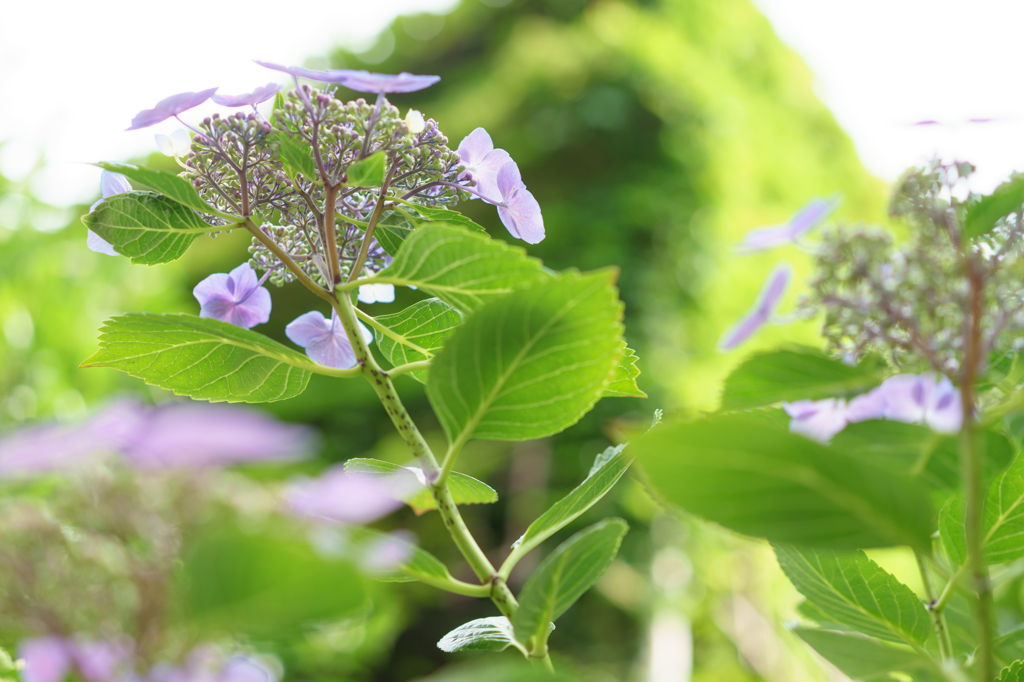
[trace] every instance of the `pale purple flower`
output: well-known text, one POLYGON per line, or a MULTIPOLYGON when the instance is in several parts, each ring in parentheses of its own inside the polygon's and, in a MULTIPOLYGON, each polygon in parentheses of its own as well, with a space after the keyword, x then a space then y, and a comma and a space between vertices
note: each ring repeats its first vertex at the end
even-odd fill
POLYGON ((229 107, 255 106, 270 99, 281 89, 281 85, 276 83, 269 83, 265 85, 258 87, 250 93, 238 95, 227 95, 213 94, 211 98, 218 105, 229 107))
MULTIPOLYGON (((354 367, 357 363, 355 355, 348 338, 336 312, 332 311, 331 319, 327 320, 319 311, 312 311, 302 315, 289 324, 285 330, 287 337, 299 346, 304 348, 308 357, 321 365, 339 369, 348 369, 354 367)), ((364 341, 368 344, 372 339, 372 333, 360 323, 357 324, 364 341)))
POLYGON ((923 423, 938 433, 956 433, 962 428, 963 408, 959 390, 954 387, 948 378, 932 373, 920 375, 904 374, 891 377, 883 382, 876 390, 883 396, 885 403, 885 419, 908 423, 923 423))
MULTIPOLYGON (((492 204, 501 203, 502 193, 498 188, 497 180, 498 172, 511 158, 504 149, 495 149, 491 137, 484 128, 477 128, 461 141, 457 150, 461 163, 466 167, 457 178, 461 181, 472 179, 475 183, 475 190, 492 204)), ((471 194, 471 198, 482 198, 471 194)))
POLYGON ((217 682, 273 682, 274 676, 264 665, 250 657, 236 656, 226 663, 217 679, 217 682))
POLYGON ((510 158, 499 170, 497 176, 497 187, 502 198, 501 203, 497 204, 499 216, 505 226, 512 235, 530 244, 537 244, 545 238, 545 230, 540 206, 532 194, 526 188, 522 181, 518 167, 510 158))
POLYGON ((846 407, 846 402, 841 399, 832 398, 817 401, 807 400, 781 404, 791 419, 789 430, 821 443, 827 443, 835 435, 844 429, 847 424, 846 407))
POLYGON ((216 319, 247 329, 268 322, 272 306, 270 293, 259 281, 254 270, 248 263, 243 263, 228 274, 218 273, 211 275, 199 283, 193 290, 194 295, 201 305, 200 317, 216 319))
MULTIPOLYGON (((115 172, 104 170, 101 174, 100 186, 102 198, 96 202, 89 208, 91 214, 103 200, 111 196, 132 191, 132 187, 124 175, 115 172)), ((111 244, 90 229, 87 238, 87 247, 94 252, 112 256, 120 255, 111 244)))
POLYGON ((152 109, 139 112, 132 120, 132 124, 127 130, 135 130, 151 126, 182 113, 201 104, 210 98, 217 89, 216 87, 198 92, 189 92, 173 95, 162 100, 152 109))
POLYGON ((287 510, 295 516, 316 520, 342 523, 361 524, 371 523, 403 506, 409 479, 346 472, 340 463, 328 469, 316 479, 303 478, 292 481, 284 492, 287 510))
POLYGON ((856 423, 884 418, 886 413, 886 399, 884 393, 876 388, 870 392, 857 396, 850 400, 847 406, 847 423, 856 423))
POLYGON ((352 90, 371 93, 406 93, 422 90, 438 82, 441 77, 434 75, 416 75, 405 72, 396 75, 372 73, 364 70, 356 70, 342 69, 321 71, 306 69, 299 67, 289 67, 278 64, 254 60, 261 66, 289 74, 295 78, 305 78, 322 82, 338 83, 352 90))
POLYGON ((24 668, 21 675, 24 682, 62 682, 70 671, 73 664, 71 653, 64 639, 56 636, 47 636, 24 641, 19 647, 18 657, 24 661, 24 668))
POLYGON ((131 642, 126 640, 114 641, 97 641, 77 639, 69 644, 77 668, 83 678, 88 682, 110 682, 120 676, 116 674, 120 669, 124 669, 131 661, 133 647, 131 642))
POLYGON ((416 538, 410 531, 400 530, 374 538, 363 547, 358 559, 358 565, 363 572, 375 576, 380 576, 390 574, 411 559, 416 549, 416 538))
POLYGON ((358 300, 363 303, 367 304, 380 303, 392 303, 395 299, 395 290, 394 285, 388 284, 369 284, 365 285, 361 285, 358 290, 358 300))
POLYGON ((73 669, 77 669, 86 682, 109 682, 117 677, 117 673, 130 663, 132 655, 132 644, 126 641, 94 641, 80 638, 70 639, 57 636, 47 636, 24 641, 19 648, 19 657, 25 661, 25 668, 22 674, 24 682, 62 682, 73 669))
POLYGON ((786 224, 755 229, 748 232, 739 247, 740 251, 744 253, 752 253, 792 243, 812 229, 831 214, 839 205, 839 200, 834 198, 830 199, 815 198, 798 211, 786 224))
POLYGON ((719 342, 719 348, 723 351, 731 350, 750 338, 758 329, 768 322, 779 304, 786 289, 791 275, 791 271, 787 263, 782 263, 773 270, 763 286, 753 307, 731 328, 723 335, 719 342))

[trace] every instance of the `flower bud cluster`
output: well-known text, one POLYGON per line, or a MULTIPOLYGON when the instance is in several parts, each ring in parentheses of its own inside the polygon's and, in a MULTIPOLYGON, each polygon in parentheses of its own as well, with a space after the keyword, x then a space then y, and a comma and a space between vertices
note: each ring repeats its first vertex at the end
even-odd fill
POLYGON ((1022 344, 1017 333, 1024 328, 1024 292, 1020 291, 1020 221, 1007 219, 983 239, 968 242, 961 225, 966 205, 956 198, 971 169, 968 164, 934 165, 907 174, 898 186, 892 204, 892 216, 903 219, 912 238, 899 246, 882 230, 850 225, 827 234, 817 258, 817 270, 811 281, 811 293, 804 305, 805 312, 824 311, 824 335, 834 351, 854 358, 866 352, 880 352, 906 371, 936 370, 950 375, 959 371, 963 365, 965 325, 971 314, 971 272, 985 285, 981 307, 983 357, 994 351, 1018 350, 1022 344))

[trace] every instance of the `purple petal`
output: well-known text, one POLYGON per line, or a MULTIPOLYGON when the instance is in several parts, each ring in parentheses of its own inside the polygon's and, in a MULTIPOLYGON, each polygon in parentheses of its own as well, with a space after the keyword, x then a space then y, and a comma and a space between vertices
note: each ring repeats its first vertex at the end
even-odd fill
POLYGON ((253 409, 229 405, 197 403, 170 403, 151 410, 145 422, 121 448, 123 456, 132 465, 146 469, 168 469, 224 466, 245 462, 292 460, 308 456, 316 447, 315 432, 309 427, 281 422, 253 409))
POLYGON ((87 682, 109 682, 115 679, 115 673, 130 661, 132 653, 131 645, 123 641, 100 641, 78 640, 71 647, 73 657, 79 671, 87 682))
POLYGON ((440 76, 432 75, 416 75, 406 72, 395 75, 374 73, 363 70, 332 70, 328 72, 332 82, 337 82, 349 89, 360 92, 373 93, 407 93, 422 90, 440 81, 440 76))
MULTIPOLYGON (((330 322, 318 311, 312 311, 299 317, 286 327, 286 335, 296 344, 306 349, 307 356, 315 362, 325 366, 340 369, 349 369, 356 365, 356 357, 342 325, 334 312, 330 322)), ((360 323, 359 328, 365 342, 369 343, 373 335, 360 323)))
POLYGON ((794 242, 816 226, 836 210, 840 203, 838 199, 829 199, 815 198, 810 201, 795 214, 790 219, 785 225, 774 226, 759 228, 749 231, 738 249, 743 253, 751 253, 768 249, 794 242))
POLYGON ((757 332, 768 321, 768 316, 760 312, 755 310, 742 318, 728 330, 723 335, 719 342, 719 349, 722 351, 728 351, 735 348, 744 342, 757 332))
POLYGON ((776 267, 769 276, 752 308, 722 336, 719 342, 719 350, 726 351, 733 349, 751 337, 758 329, 769 321, 785 290, 791 274, 788 264, 783 263, 776 267))
POLYGON ((520 187, 525 188, 518 166, 510 157, 499 169, 496 175, 496 182, 503 202, 508 202, 514 191, 520 187))
POLYGON ((545 230, 540 206, 532 194, 524 187, 517 187, 506 197, 504 205, 498 207, 499 216, 506 227, 512 235, 530 244, 537 244, 545 238, 545 230))
POLYGON ((344 523, 370 523, 392 512, 404 504, 394 481, 388 477, 347 473, 340 464, 329 469, 318 478, 294 481, 286 490, 285 497, 288 510, 295 516, 344 523))
POLYGON ((201 306, 200 317, 216 319, 247 329, 268 322, 273 305, 269 291, 263 286, 259 286, 255 272, 248 263, 243 263, 228 274, 218 273, 209 276, 196 285, 193 294, 201 306))
POLYGON ((851 399, 847 407, 847 422, 852 423, 874 420, 883 419, 886 412, 886 400, 884 392, 876 389, 851 399))
POLYGON ((757 309, 764 313, 768 319, 772 316, 787 288, 791 273, 790 267, 785 263, 776 267, 770 275, 766 285, 762 290, 760 294, 760 300, 757 305, 757 309))
POLYGON ((272 308, 272 302, 270 292, 265 287, 261 286, 254 290, 243 300, 235 305, 227 322, 245 329, 250 329, 254 326, 268 322, 272 308))
POLYGON ((385 575, 393 572, 412 557, 416 548, 416 538, 410 531, 399 530, 376 538, 365 546, 359 559, 359 566, 366 573, 373 575, 385 575))
POLYGON ((205 102, 218 88, 212 88, 198 92, 187 92, 171 96, 162 100, 152 109, 142 111, 133 118, 132 124, 127 130, 136 130, 154 125, 205 102))
POLYGON ((313 80, 331 82, 329 72, 305 69, 301 67, 289 67, 274 63, 266 62, 258 60, 253 60, 259 65, 274 70, 289 74, 295 78, 305 78, 313 80))
POLYGON ((241 656, 232 658, 226 664, 215 682, 273 682, 274 676, 264 666, 254 659, 248 657, 241 656))
POLYGON ((932 389, 930 393, 925 416, 925 423, 936 432, 943 433, 954 433, 961 430, 963 422, 963 406, 960 391, 954 387, 948 378, 943 376, 932 389))
POLYGON ((485 129, 479 127, 474 130, 461 141, 458 147, 457 151, 463 164, 470 166, 479 164, 487 154, 494 150, 494 146, 490 136, 485 129))
POLYGON ((791 242, 790 230, 788 225, 782 225, 755 229, 748 232, 738 248, 741 253, 751 253, 784 245, 791 242))
MULTIPOLYGON (((499 198, 503 196, 498 184, 498 175, 501 168, 508 164, 516 165, 506 150, 496 149, 487 153, 478 164, 467 169, 475 182, 475 190, 479 193, 492 199, 483 199, 492 204, 502 203, 499 198)), ((473 194, 471 198, 480 198, 473 194)), ((519 185, 523 185, 520 180, 519 185)))
POLYGON ((87 247, 94 252, 111 256, 117 256, 121 255, 116 251, 112 245, 97 234, 91 230, 88 230, 87 237, 87 247))
POLYGON ((305 348, 324 335, 331 333, 331 323, 318 311, 311 311, 300 316, 286 326, 286 336, 298 346, 305 348))
POLYGON ((788 428, 791 432, 799 434, 821 443, 826 443, 838 433, 844 429, 847 423, 845 401, 834 398, 817 401, 800 401, 796 403, 783 403, 784 410, 793 417, 788 428))
POLYGON ((54 636, 48 636, 24 641, 19 648, 19 656, 24 662, 25 666, 20 675, 25 682, 62 682, 72 667, 72 659, 68 643, 62 638, 54 636))
POLYGON ((925 406, 923 393, 925 389, 922 376, 909 374, 901 374, 886 379, 877 390, 885 397, 885 419, 907 423, 922 423, 925 413, 925 406))
POLYGON ((255 106, 270 99, 281 89, 281 85, 276 83, 269 83, 264 86, 258 87, 250 93, 239 95, 225 95, 215 94, 210 98, 218 105, 230 107, 255 106))
POLYGON ((115 195, 132 191, 132 187, 126 177, 122 174, 106 170, 102 170, 100 184, 102 196, 104 199, 115 195))
POLYGON ((230 275, 226 273, 216 273, 207 277, 195 286, 193 290, 193 294, 202 307, 211 301, 223 299, 233 302, 233 291, 229 290, 228 285, 230 275))

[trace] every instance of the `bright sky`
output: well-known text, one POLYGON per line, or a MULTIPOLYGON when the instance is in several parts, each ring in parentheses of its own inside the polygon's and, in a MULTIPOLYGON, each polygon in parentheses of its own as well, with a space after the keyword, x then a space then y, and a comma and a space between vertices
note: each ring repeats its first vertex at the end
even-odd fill
MULTIPOLYGON (((334 44, 373 50, 384 59, 394 38, 374 39, 396 14, 418 12, 445 14, 458 0, 290 0, 286 3, 241 4, 219 0, 177 0, 171 4, 135 0, 58 1, 9 3, 0 26, 0 141, 0 173, 17 180, 26 177, 42 158, 42 169, 32 177, 32 190, 42 199, 60 207, 91 200, 98 191, 98 169, 84 164, 96 160, 121 160, 154 150, 153 133, 169 133, 180 126, 173 120, 145 131, 123 132, 134 115, 170 94, 220 85, 222 93, 236 94, 279 77, 249 61, 254 58, 296 64, 325 55, 334 44)), ((977 189, 987 189, 1024 164, 1024 90, 1017 81, 1018 33, 1024 25, 1024 2, 1012 0, 754 0, 771 19, 781 37, 802 54, 815 74, 817 91, 855 141, 866 166, 882 178, 894 179, 903 168, 938 154, 972 160, 979 168, 977 189), (945 125, 911 126, 920 120, 937 120, 945 125), (997 119, 987 123, 967 123, 980 117, 997 119)), ((414 37, 427 40, 443 22, 424 22, 414 37)), ((497 5, 508 0, 465 0, 497 5)))

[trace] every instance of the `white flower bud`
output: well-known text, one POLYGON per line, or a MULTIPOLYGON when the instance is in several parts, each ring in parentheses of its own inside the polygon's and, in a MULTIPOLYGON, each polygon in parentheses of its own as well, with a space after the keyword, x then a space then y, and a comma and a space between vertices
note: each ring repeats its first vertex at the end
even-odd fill
POLYGON ((410 133, 414 134, 418 134, 424 131, 425 127, 425 120, 421 112, 411 108, 404 119, 406 126, 410 133))
POLYGON ((189 153, 191 146, 191 138, 187 130, 183 129, 179 129, 169 136, 156 133, 155 138, 158 148, 164 155, 177 158, 185 156, 189 153))

